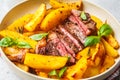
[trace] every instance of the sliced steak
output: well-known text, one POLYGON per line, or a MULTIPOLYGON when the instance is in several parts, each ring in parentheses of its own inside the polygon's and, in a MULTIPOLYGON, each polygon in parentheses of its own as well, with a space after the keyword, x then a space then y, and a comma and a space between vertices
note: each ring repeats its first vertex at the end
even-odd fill
POLYGON ((74 37, 75 35, 75 39, 76 37, 80 42, 84 44, 86 36, 83 34, 81 30, 78 26, 78 25, 75 24, 71 22, 67 22, 65 25, 65 27, 74 37))
POLYGON ((75 18, 78 25, 85 31, 86 35, 89 35, 90 33, 90 31, 85 24, 81 21, 80 16, 80 11, 76 10, 72 10, 72 13, 74 17, 75 18), (79 14, 79 15, 78 16, 78 14, 79 14))
POLYGON ((56 49, 57 45, 59 42, 59 40, 55 32, 50 32, 48 36, 46 48, 45 51, 46 49, 46 54, 49 55, 54 55, 58 56, 59 54, 58 50, 56 49))
POLYGON ((86 35, 90 35, 92 33, 96 31, 96 23, 91 19, 89 14, 87 13, 85 13, 87 17, 87 19, 86 20, 82 20, 80 17, 81 12, 77 10, 72 10, 73 17, 72 18, 72 19, 70 18, 71 21, 75 23, 77 23, 80 27, 81 25, 81 28, 85 31, 86 35), (76 20, 72 20, 74 18, 76 20), (74 21, 75 21, 76 22, 74 22, 74 21))
POLYGON ((78 25, 80 31, 82 32, 83 36, 87 36, 85 31, 84 30, 81 26, 73 15, 72 14, 69 18, 70 21, 77 25, 78 25))
POLYGON ((82 50, 82 46, 80 45, 79 41, 76 40, 64 27, 65 26, 59 25, 59 28, 64 34, 65 35, 69 37, 77 47, 79 50, 82 50))
MULTIPOLYGON (((53 32, 49 34, 48 39, 49 37, 48 41, 49 41, 47 45, 46 46, 46 50, 47 52, 45 53, 50 55, 51 52, 53 54, 51 55, 55 55, 59 56, 57 55, 64 56, 69 56, 71 58, 70 61, 70 62, 74 63, 75 61, 75 59, 74 60, 72 53, 71 55, 69 50, 68 52, 68 47, 67 49, 65 45, 60 38, 58 38, 59 35, 57 33, 53 32), (50 43, 52 43, 51 45, 50 47, 50 43)), ((75 57, 75 53, 74 56, 75 57)))

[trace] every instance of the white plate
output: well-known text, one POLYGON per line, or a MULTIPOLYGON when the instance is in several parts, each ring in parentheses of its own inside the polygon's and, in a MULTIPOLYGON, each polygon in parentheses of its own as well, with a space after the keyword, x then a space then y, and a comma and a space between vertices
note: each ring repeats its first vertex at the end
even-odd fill
MULTIPOLYGON (((47 4, 49 0, 30 0, 25 2, 21 4, 20 4, 12 9, 4 18, 2 21, 0 27, 1 25, 0 30, 1 30, 8 26, 10 24, 15 20, 20 17, 28 13, 32 13, 33 12, 39 7, 41 3, 45 3, 47 4)), ((84 0, 83 3, 84 9, 85 11, 98 17, 103 21, 107 20, 108 24, 110 24, 115 34, 115 36, 118 42, 120 43, 120 36, 119 38, 120 32, 119 33, 120 29, 120 24, 118 22, 112 15, 102 8, 93 4, 88 1, 86 1, 84 0)), ((22 78, 26 80, 26 79, 29 80, 38 80, 45 79, 47 78, 43 78, 32 74, 27 72, 25 72, 17 67, 5 56, 4 52, 0 49, 0 51, 2 54, 2 56, 4 59, 15 73, 19 75, 22 78)), ((101 80, 107 77, 114 72, 117 67, 119 66, 120 60, 120 56, 118 59, 117 57, 115 64, 110 68, 106 71, 96 76, 94 76, 86 79, 89 80, 87 79, 94 80, 101 80)), ((118 50, 119 52, 120 54, 120 49, 118 50)))

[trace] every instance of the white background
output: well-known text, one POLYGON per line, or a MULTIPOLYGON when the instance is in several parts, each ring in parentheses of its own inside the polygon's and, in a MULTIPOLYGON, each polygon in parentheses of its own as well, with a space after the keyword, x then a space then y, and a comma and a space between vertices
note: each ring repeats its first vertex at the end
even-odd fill
MULTIPOLYGON (((93 3, 94 3, 106 9, 115 17, 116 17, 116 18, 120 23, 120 0, 88 0, 91 1, 93 3)), ((13 71, 9 69, 9 67, 4 60, 0 57, 0 80, 21 80, 21 78, 14 74, 16 73, 14 72, 13 71)), ((17 5, 18 2, 22 2, 26 0, 0 0, 0 23, 3 17, 4 17, 6 13, 16 5, 17 5)))

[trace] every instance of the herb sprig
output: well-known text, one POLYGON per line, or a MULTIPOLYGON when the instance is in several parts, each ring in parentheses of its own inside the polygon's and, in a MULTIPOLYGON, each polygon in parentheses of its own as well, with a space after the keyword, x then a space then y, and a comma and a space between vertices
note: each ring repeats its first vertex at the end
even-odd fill
POLYGON ((67 69, 67 67, 63 67, 63 69, 62 67, 58 73, 57 72, 56 70, 53 70, 47 74, 50 76, 58 76, 56 77, 61 78, 67 69))
POLYGON ((0 42, 0 46, 2 47, 6 47, 17 46, 19 48, 31 48, 31 47, 27 42, 19 41, 16 39, 14 39, 10 37, 5 37, 1 39, 0 42))
POLYGON ((31 39, 36 40, 40 40, 48 35, 48 33, 39 33, 41 34, 37 34, 30 36, 31 39))
POLYGON ((87 46, 91 46, 96 44, 100 42, 101 37, 106 36, 107 36, 112 33, 112 28, 110 26, 110 24, 109 26, 106 22, 105 24, 103 24, 100 28, 97 33, 97 36, 88 36, 85 41, 84 46, 85 44, 85 48, 87 46))
POLYGON ((82 11, 80 15, 81 19, 83 20, 87 20, 87 17, 84 11, 82 11))

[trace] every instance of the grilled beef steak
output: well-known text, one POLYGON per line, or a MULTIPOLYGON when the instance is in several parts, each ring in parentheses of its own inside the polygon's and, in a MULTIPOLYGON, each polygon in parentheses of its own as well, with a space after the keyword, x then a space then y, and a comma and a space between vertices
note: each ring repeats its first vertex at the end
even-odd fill
MULTIPOLYGON (((47 43, 46 46, 42 47, 38 49, 37 48, 37 53, 40 53, 46 55, 62 56, 66 56, 70 57, 70 61, 71 63, 75 63, 75 55, 84 48, 84 45, 83 45, 85 41, 85 38, 89 35, 93 33, 95 33, 96 29, 96 23, 91 19, 89 14, 87 13, 85 13, 87 17, 87 20, 82 20, 80 17, 81 12, 76 10, 73 10, 71 11, 72 15, 67 18, 64 23, 61 24, 56 27, 50 31, 49 30, 49 35, 47 37, 47 41, 46 39, 47 43)), ((39 46, 39 45, 40 44, 36 45, 39 46)))

